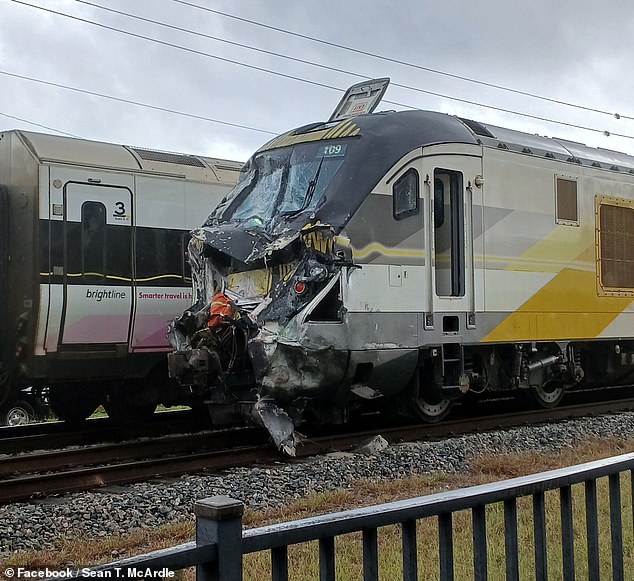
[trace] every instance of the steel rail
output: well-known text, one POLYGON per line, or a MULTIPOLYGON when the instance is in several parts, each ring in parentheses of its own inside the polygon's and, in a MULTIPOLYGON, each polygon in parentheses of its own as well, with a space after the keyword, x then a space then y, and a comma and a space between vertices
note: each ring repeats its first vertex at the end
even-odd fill
MULTIPOLYGON (((32 497, 88 490, 93 488, 134 482, 163 477, 172 477, 194 472, 211 472, 256 463, 269 463, 280 460, 280 454, 269 444, 234 445, 234 447, 215 450, 197 451, 134 461, 119 461, 104 465, 67 469, 55 472, 24 475, 0 480, 0 502, 4 503, 27 499, 32 497)), ((298 459, 321 453, 349 450, 364 443, 379 433, 389 442, 437 439, 463 434, 524 425, 566 420, 574 418, 634 410, 634 397, 604 402, 596 402, 544 410, 536 410, 443 422, 436 424, 420 424, 405 426, 384 427, 377 429, 304 440, 297 448, 298 459)), ((233 432, 227 431, 226 438, 234 438, 233 432)), ((85 451, 90 455, 90 448, 85 451)))
POLYGON ((105 443, 75 448, 54 450, 0 457, 0 479, 22 474, 58 471, 70 466, 76 467, 102 465, 110 463, 119 463, 170 455, 179 455, 210 451, 216 451, 238 446, 254 445, 267 442, 266 432, 253 428, 242 428, 229 430, 205 431, 167 435, 158 437, 113 443, 105 443))

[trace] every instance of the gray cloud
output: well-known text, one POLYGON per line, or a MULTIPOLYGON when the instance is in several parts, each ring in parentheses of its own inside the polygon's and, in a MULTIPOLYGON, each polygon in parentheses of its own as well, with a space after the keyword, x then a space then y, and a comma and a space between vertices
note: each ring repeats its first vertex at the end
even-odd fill
MULTIPOLYGON (((212 3, 214 8, 270 25, 452 73, 621 114, 634 113, 629 97, 634 88, 628 72, 633 50, 629 41, 634 17, 634 5, 619 0, 608 7, 590 1, 512 2, 507 0, 362 2, 358 0, 306 2, 224 0, 212 3)), ((274 132, 328 117, 341 95, 335 91, 104 30, 5 0, 0 7, 0 70, 274 132)), ((270 135, 137 107, 0 75, 0 112, 88 138, 220 157, 244 159, 270 135)), ((352 53, 187 7, 168 0, 94 0, 102 5, 211 35, 370 76, 390 76, 393 82, 564 122, 634 136, 634 122, 547 103, 352 53)), ((69 0, 31 0, 37 4, 203 52, 344 89, 358 78, 296 63, 136 21, 69 0)), ((610 137, 502 113, 391 86, 385 99, 427 109, 441 110, 523 130, 562 137, 634 153, 634 140, 610 137)), ((38 130, 32 125, 0 116, 2 128, 20 127, 38 130)))

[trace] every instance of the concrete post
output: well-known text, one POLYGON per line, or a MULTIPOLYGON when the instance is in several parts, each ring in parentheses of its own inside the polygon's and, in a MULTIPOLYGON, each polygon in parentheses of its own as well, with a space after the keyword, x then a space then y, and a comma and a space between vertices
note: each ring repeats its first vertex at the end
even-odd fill
POLYGON ((223 495, 219 495, 197 501, 194 508, 196 519, 196 544, 217 544, 217 561, 197 566, 197 581, 242 581, 242 517, 244 509, 243 503, 223 495))

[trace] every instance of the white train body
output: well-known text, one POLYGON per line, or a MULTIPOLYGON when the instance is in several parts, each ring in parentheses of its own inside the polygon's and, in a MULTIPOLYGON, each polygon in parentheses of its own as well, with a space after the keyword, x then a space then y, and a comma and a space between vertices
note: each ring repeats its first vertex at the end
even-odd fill
POLYGON ((454 400, 468 393, 523 389, 544 406, 557 405, 566 389, 577 385, 632 380, 634 351, 634 158, 623 154, 517 132, 433 112, 413 111, 372 114, 299 128, 268 142, 245 166, 245 174, 229 197, 193 235, 192 250, 195 304, 174 325, 170 372, 184 383, 206 390, 218 413, 243 409, 255 401, 275 401, 297 422, 312 416, 324 421, 341 421, 356 407, 411 410, 429 421, 442 418, 454 400))
POLYGON ((191 302, 191 285, 185 252, 189 230, 199 222, 199 214, 218 203, 235 182, 241 165, 234 162, 176 154, 21 131, 0 133, 0 189, 3 207, 2 272, 2 363, 4 395, 24 385, 48 385, 61 412, 83 398, 91 401, 84 408, 116 396, 100 388, 110 381, 142 380, 164 365, 167 323, 191 302))

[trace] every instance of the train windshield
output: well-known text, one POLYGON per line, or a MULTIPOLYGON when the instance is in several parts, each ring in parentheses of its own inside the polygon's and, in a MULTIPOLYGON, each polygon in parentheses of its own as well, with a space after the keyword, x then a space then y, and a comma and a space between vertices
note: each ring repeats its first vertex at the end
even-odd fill
POLYGON ((241 179, 235 188, 229 204, 221 215, 221 221, 254 221, 263 225, 270 223, 276 216, 292 216, 305 211, 312 211, 318 206, 334 177, 341 167, 346 153, 347 143, 330 142, 326 145, 322 143, 308 143, 263 152, 253 157, 244 169, 241 179))

